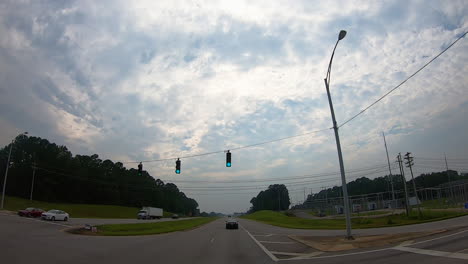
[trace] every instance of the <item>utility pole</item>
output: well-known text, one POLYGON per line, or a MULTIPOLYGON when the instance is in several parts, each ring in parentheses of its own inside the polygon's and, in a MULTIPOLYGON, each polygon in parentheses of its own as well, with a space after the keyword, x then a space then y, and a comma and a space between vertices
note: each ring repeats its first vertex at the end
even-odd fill
POLYGON ((34 183, 36 168, 35 163, 34 161, 32 168, 33 168, 32 181, 31 186, 30 199, 32 202, 33 195, 34 183))
POLYGON ((418 207, 418 212, 420 219, 422 216, 420 206, 420 201, 418 197, 416 186, 412 169, 413 164, 414 165, 413 161, 413 157, 409 156, 412 154, 410 152, 406 152, 404 160, 405 159, 408 161, 405 163, 410 169, 411 175, 412 177, 413 187, 418 207))
POLYGON ((454 197, 453 192, 451 181, 450 175, 449 172, 447 160, 446 155, 444 152, 445 160, 446 168, 446 172, 448 179, 449 186, 451 198, 453 202, 454 197))
POLYGON ((278 211, 281 211, 281 206, 280 208, 281 203, 280 201, 281 197, 280 199, 280 193, 281 195, 279 188, 278 190, 278 211))
MULTIPOLYGON (((10 166, 10 162, 11 154, 14 143, 16 143, 16 139, 17 138, 13 139, 11 144, 10 147, 6 168, 4 179, 1 202, 0 209, 4 209, 4 203, 6 188, 8 172, 9 166, 10 166)), ((26 136, 28 133, 29 132, 24 132, 20 135, 22 136, 26 136)))
POLYGON ((410 208, 409 203, 408 192, 406 184, 406 179, 404 174, 404 170, 402 165, 402 161, 401 154, 400 152, 397 157, 397 161, 399 165, 400 171, 401 179, 403 183, 405 195, 405 199, 406 211, 407 216, 409 216, 411 207, 410 208))
POLYGON ((10 159, 13 145, 15 141, 13 140, 10 146, 9 154, 8 157, 7 161, 5 174, 4 178, 3 187, 1 203, 1 209, 5 208, 4 207, 4 202, 6 187, 8 172, 10 164, 10 159))
POLYGON ((306 200, 306 187, 304 187, 304 204, 306 200))
POLYGON ((384 143, 386 151, 387 158, 389 171, 390 175, 390 180, 392 195, 392 207, 394 206, 395 202, 395 197, 393 181, 392 177, 392 173, 390 163, 388 151, 386 141, 384 132, 382 132, 384 140, 384 143))

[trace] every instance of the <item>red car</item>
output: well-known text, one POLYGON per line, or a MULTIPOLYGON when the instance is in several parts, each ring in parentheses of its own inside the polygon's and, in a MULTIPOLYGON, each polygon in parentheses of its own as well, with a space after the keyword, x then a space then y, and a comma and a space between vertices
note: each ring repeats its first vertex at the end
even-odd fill
POLYGON ((44 211, 42 209, 36 208, 25 208, 27 209, 18 211, 18 215, 20 216, 31 217, 41 217, 41 216, 44 211))

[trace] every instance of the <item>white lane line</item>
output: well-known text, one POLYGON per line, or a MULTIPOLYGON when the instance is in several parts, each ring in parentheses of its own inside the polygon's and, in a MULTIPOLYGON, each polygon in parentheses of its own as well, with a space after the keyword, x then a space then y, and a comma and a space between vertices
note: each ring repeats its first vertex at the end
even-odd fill
POLYGON ((458 253, 447 252, 441 251, 432 250, 416 248, 404 247, 399 246, 394 248, 394 249, 407 252, 425 255, 435 256, 442 257, 450 258, 463 259, 468 260, 468 254, 458 253))
POLYGON ((278 258, 277 258, 269 251, 259 242, 256 240, 254 236, 250 234, 250 232, 241 225, 242 228, 251 238, 272 260, 276 262, 278 261, 278 258))
POLYGON ((282 255, 291 256, 306 256, 310 254, 304 253, 299 253, 289 252, 285 252, 271 251, 272 254, 282 255))
POLYGON ((326 253, 324 252, 319 251, 311 253, 310 253, 303 256, 296 257, 294 258, 290 258, 293 260, 305 259, 316 256, 326 253))
POLYGON ((413 242, 414 244, 414 240, 407 240, 409 241, 405 241, 398 245, 399 246, 408 246, 412 244, 413 242))
POLYGON ((294 244, 297 242, 288 242, 272 241, 258 241, 261 243, 266 243, 281 244, 294 244))
POLYGON ((214 236, 210 241, 210 243, 213 243, 215 239, 214 240, 214 236))
POLYGON ((258 236, 265 237, 269 237, 275 235, 273 234, 269 234, 265 235, 252 235, 256 237, 258 236))
POLYGON ((424 243, 433 241, 437 240, 442 239, 453 236, 467 232, 468 232, 468 228, 467 230, 465 230, 451 234, 439 237, 438 237, 431 239, 418 242, 407 245, 404 246, 406 246, 415 245, 424 243))
POLYGON ((321 256, 316 257, 312 256, 313 257, 308 256, 304 256, 295 258, 287 259, 282 259, 281 261, 297 260, 310 259, 318 259, 327 258, 342 257, 356 255, 371 253, 372 253, 389 250, 389 249, 393 249, 391 248, 383 248, 385 249, 381 249, 366 251, 358 252, 342 254, 333 255, 321 256))

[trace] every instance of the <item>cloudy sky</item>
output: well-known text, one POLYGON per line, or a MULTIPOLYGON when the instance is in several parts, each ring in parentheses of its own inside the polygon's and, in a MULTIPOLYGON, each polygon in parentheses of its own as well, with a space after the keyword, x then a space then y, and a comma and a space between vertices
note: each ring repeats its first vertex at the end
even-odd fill
MULTIPOLYGON (((230 212, 248 210, 250 198, 270 183, 287 183, 293 203, 302 201, 304 192, 318 192, 321 188, 339 183, 338 161, 331 119, 323 78, 340 29, 347 29, 348 35, 339 43, 333 62, 331 89, 337 120, 341 124, 407 78, 468 30, 468 1, 160 1, 33 1, 3 0, 0 5, 0 145, 6 145, 20 132, 25 131, 69 148, 75 154, 99 154, 100 158, 124 161, 171 159, 163 162, 145 162, 144 167, 153 177, 177 184, 181 190, 198 201, 202 211, 230 212), (219 151, 302 134, 308 135, 232 151, 233 167, 225 168, 225 153, 182 159, 182 175, 174 174, 174 158, 219 151), (302 175, 313 175, 308 178, 293 180, 302 175)), ((340 129, 345 166, 350 180, 360 176, 374 177, 385 175, 386 158, 382 135, 385 131, 392 164, 398 152, 411 152, 415 155, 416 172, 443 170, 442 159, 445 151, 453 168, 462 170, 468 167, 468 146, 468 40, 464 37, 439 58, 389 96, 340 129)), ((132 163, 126 163, 125 167, 137 167, 132 163)))

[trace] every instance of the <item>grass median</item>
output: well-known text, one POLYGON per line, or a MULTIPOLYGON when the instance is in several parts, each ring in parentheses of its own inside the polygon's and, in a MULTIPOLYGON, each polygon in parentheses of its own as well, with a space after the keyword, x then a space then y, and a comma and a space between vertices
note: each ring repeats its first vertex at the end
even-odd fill
POLYGON ((177 231, 181 231, 195 228, 200 226, 211 222, 219 218, 216 217, 202 217, 200 218, 191 219, 185 220, 171 221, 159 222, 148 223, 128 224, 117 224, 103 225, 97 226, 97 231, 96 235, 113 236, 122 236, 145 235, 151 235, 156 234, 167 233, 177 231))
MULTIPOLYGON (((305 219, 291 216, 287 216, 283 213, 265 210, 242 216, 242 218, 253 220, 268 224, 287 228, 304 229, 346 229, 345 219, 305 219)), ((466 212, 440 211, 424 211, 422 219, 418 217, 417 211, 413 211, 413 213, 408 217, 404 214, 395 215, 376 218, 356 218, 352 219, 352 225, 354 229, 372 228, 387 227, 422 223, 443 220, 461 216, 468 215, 466 212)))
MULTIPOLYGON (((71 218, 115 218, 119 219, 136 218, 140 208, 122 206, 110 205, 83 204, 61 203, 55 203, 32 200, 9 196, 5 196, 5 209, 12 211, 16 211, 31 207, 40 208, 47 211, 53 209, 62 210, 70 214, 71 218)), ((164 211, 163 217, 171 217, 172 213, 164 211)))

